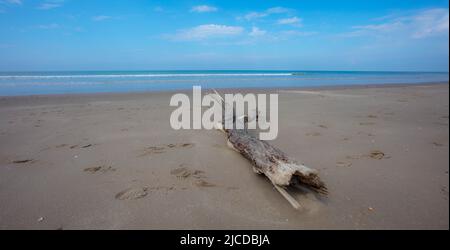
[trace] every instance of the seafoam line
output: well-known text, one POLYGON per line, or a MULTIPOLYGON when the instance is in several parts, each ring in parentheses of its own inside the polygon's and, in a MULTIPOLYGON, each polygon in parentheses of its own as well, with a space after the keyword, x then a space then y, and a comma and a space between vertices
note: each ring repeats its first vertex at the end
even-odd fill
POLYGON ((0 76, 0 79, 22 78, 33 79, 37 79, 60 78, 137 78, 142 77, 140 78, 157 77, 197 77, 220 76, 290 76, 294 74, 290 73, 272 73, 248 74, 242 73, 244 74, 145 74, 123 75, 8 75, 0 76))

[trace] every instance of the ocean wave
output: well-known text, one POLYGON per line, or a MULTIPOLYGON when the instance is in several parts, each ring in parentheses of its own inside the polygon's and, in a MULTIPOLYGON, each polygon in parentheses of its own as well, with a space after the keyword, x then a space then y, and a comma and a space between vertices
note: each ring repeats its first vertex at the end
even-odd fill
POLYGON ((64 78, 153 78, 162 77, 166 78, 175 77, 200 77, 223 76, 291 76, 295 74, 291 73, 228 73, 230 74, 224 73, 218 73, 198 74, 200 73, 185 74, 179 73, 181 74, 112 74, 108 74, 100 75, 102 74, 84 75, 0 75, 0 79, 14 79, 18 78, 23 79, 46 79, 57 78, 55 79, 64 78))

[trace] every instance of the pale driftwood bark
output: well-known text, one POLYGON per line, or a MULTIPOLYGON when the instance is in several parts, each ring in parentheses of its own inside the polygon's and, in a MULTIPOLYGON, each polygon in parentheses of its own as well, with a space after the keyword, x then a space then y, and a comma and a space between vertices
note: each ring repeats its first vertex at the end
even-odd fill
MULTIPOLYGON (((260 140, 248 133, 248 130, 228 129, 223 129, 223 124, 220 124, 218 127, 227 134, 228 141, 228 145, 245 157, 252 163, 254 172, 265 175, 272 183, 275 187, 292 206, 296 209, 301 208, 301 205, 284 189, 289 186, 300 185, 305 186, 321 194, 327 194, 327 189, 325 185, 320 179, 316 170, 307 167, 286 155, 284 152, 266 142, 260 140)), ((223 105, 227 105, 217 92, 214 93, 221 99, 217 101, 223 105)), ((237 117, 233 117, 234 122, 237 117)))
POLYGON ((262 141, 254 137, 244 130, 225 130, 228 136, 228 140, 235 150, 239 152, 253 164, 253 170, 259 174, 263 174, 268 177, 271 182, 275 185, 286 187, 292 185, 303 185, 321 194, 326 194, 327 190, 325 185, 320 179, 316 170, 309 168, 289 157, 284 152, 264 141, 262 141))

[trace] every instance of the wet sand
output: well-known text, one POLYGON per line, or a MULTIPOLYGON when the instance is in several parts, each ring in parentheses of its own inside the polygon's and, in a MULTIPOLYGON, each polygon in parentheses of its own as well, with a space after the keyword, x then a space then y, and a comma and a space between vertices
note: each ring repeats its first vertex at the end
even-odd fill
POLYGON ((266 178, 253 173, 251 164, 239 154, 227 147, 224 134, 214 130, 172 130, 169 124, 169 117, 174 108, 168 105, 172 93, 146 93, 0 97, 0 229, 449 229, 449 172, 449 83, 406 86, 353 87, 332 89, 306 89, 257 90, 261 92, 279 92, 279 137, 272 143, 294 158, 313 168, 318 169, 330 192, 327 198, 296 189, 293 194, 307 210, 297 211, 276 191, 266 178))

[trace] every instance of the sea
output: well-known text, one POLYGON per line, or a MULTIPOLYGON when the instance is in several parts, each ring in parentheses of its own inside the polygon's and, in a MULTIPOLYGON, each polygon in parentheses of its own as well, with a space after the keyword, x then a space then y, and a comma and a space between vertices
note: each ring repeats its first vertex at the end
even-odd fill
POLYGON ((61 94, 100 93, 108 92, 112 93, 154 91, 167 91, 191 89, 195 84, 205 88, 282 88, 338 86, 345 85, 390 84, 414 84, 434 82, 449 82, 449 72, 386 72, 364 71, 288 71, 227 70, 187 71, 68 71, 46 72, 0 72, 0 96, 42 95, 61 94))

